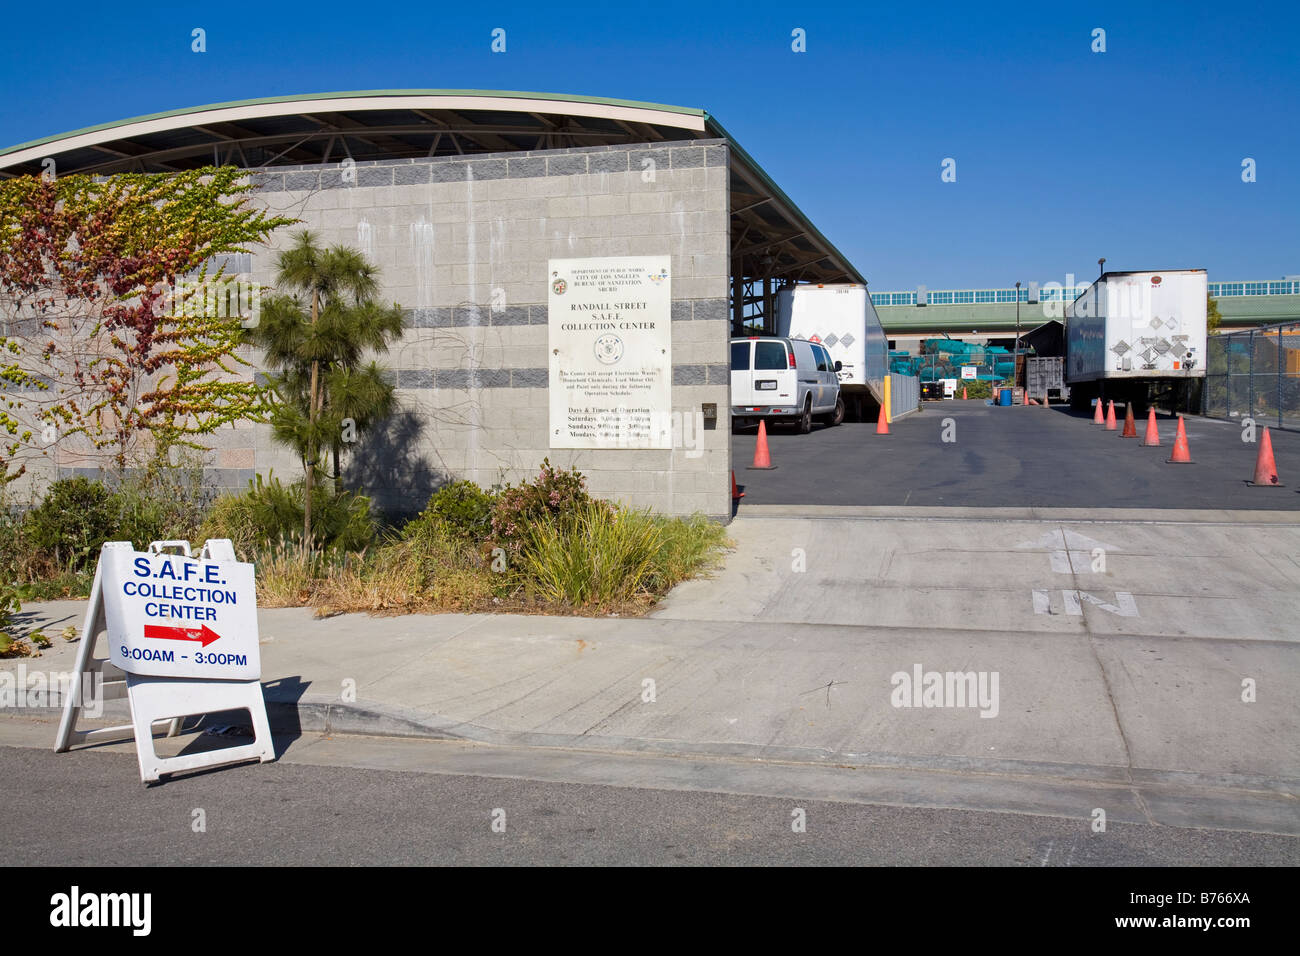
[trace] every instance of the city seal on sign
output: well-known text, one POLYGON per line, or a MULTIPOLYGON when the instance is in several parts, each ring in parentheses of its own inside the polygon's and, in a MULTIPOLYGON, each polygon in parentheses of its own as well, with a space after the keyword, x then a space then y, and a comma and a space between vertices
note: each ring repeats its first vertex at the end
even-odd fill
POLYGON ((624 353, 624 343, 617 335, 607 333, 599 336, 595 339, 594 350, 595 356, 602 364, 609 365, 616 364, 622 357, 624 353))
POLYGON ((656 286, 661 285, 664 280, 669 276, 666 267, 665 269, 661 269, 659 273, 649 273, 648 277, 656 286))
MULTIPOLYGON (((567 289, 567 283, 565 279, 556 277, 552 284, 552 289, 555 295, 563 295, 567 289)), ((553 275, 558 275, 557 273, 553 273, 553 275)))

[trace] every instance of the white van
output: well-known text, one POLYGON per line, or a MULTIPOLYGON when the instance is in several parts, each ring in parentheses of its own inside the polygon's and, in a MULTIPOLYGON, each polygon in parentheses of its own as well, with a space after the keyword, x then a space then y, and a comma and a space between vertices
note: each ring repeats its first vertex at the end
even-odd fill
POLYGON ((731 401, 733 424, 749 424, 761 419, 794 422, 801 433, 809 433, 814 417, 828 425, 838 425, 844 420, 845 410, 837 375, 842 363, 832 360, 824 345, 799 339, 756 336, 731 340, 731 401))

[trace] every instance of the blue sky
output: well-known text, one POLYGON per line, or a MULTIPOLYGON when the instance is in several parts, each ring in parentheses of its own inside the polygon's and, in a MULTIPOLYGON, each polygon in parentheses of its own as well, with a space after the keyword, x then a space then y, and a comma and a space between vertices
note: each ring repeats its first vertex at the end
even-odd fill
POLYGON ((704 3, 403 5, 320 0, 311 4, 107 4, 10 7, 0 43, 0 145, 156 111, 238 99, 323 91, 395 88, 481 88, 585 94, 706 108, 719 119, 878 289, 998 287, 1094 275, 1099 255, 1114 269, 1206 267, 1214 280, 1265 279, 1300 273, 1300 55, 1296 4, 910 4, 704 3), (191 29, 207 30, 207 53, 191 53, 191 29), (506 29, 507 53, 490 52, 490 32, 506 29), (807 53, 791 52, 791 30, 806 30, 807 53), (939 180, 943 159, 956 159, 956 183, 939 180), (1242 183, 1241 162, 1256 160, 1257 182, 1242 183), (1093 29, 1106 30, 1106 53, 1091 52, 1093 29))

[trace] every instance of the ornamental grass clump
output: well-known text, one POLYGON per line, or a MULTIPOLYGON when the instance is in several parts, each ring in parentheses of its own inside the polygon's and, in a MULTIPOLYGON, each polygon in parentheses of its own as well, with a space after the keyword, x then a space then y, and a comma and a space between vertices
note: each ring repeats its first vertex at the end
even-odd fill
POLYGON ((611 508, 606 502, 594 501, 534 523, 523 538, 518 557, 520 571, 530 588, 543 600, 557 605, 595 610, 610 610, 649 602, 663 540, 660 528, 650 512, 611 508))

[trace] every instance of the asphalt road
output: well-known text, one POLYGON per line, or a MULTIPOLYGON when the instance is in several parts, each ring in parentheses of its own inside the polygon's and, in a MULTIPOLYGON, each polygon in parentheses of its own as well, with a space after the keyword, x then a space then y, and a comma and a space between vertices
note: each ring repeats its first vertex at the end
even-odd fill
POLYGON ((736 482, 745 493, 743 504, 898 506, 1300 510, 1300 434, 1270 430, 1280 479, 1290 487, 1259 489, 1245 485, 1253 477, 1258 445, 1243 442, 1239 424, 1199 418, 1186 419, 1192 464, 1168 464, 1177 420, 1159 418, 1162 447, 1140 447, 1140 439, 1122 439, 1061 406, 992 407, 973 400, 932 403, 892 424, 890 436, 876 436, 874 424, 846 423, 837 427, 816 426, 810 435, 799 435, 783 426, 768 430, 769 446, 775 471, 751 470, 757 433, 753 427, 732 435, 736 482))
MULTIPOLYGON (((293 750, 311 744, 303 739, 278 763, 237 765, 182 777, 148 788, 141 785, 134 757, 124 752, 82 751, 60 755, 36 748, 0 746, 0 800, 6 808, 0 828, 0 865, 531 865, 601 865, 772 864, 1092 866, 1125 865, 1295 865, 1300 856, 1300 839, 1267 834, 1112 823, 1105 833, 1092 833, 1086 820, 1021 814, 888 806, 700 791, 626 787, 294 763, 293 750), (796 807, 806 812, 806 832, 796 833, 791 826, 796 807), (505 832, 492 830, 495 811, 504 811, 505 832), (194 829, 201 809, 204 832, 194 829)), ((410 767, 419 765, 421 749, 454 745, 408 740, 410 767)), ((335 761, 347 759, 347 745, 333 750, 335 761)), ((348 741, 361 755, 367 740, 348 741)))

